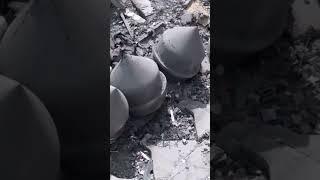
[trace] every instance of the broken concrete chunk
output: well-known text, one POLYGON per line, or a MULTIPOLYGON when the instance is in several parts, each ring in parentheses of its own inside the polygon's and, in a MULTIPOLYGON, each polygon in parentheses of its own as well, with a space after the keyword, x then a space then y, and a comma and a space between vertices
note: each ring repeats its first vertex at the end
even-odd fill
POLYGON ((210 17, 208 15, 201 13, 196 13, 196 15, 195 15, 197 23, 202 25, 203 26, 207 26, 210 22, 210 17))
POLYGON ((149 147, 151 151, 153 162, 153 168, 155 179, 160 180, 165 180, 170 179, 174 180, 189 179, 205 179, 210 173, 210 163, 209 165, 210 157, 210 153, 208 152, 204 153, 204 149, 208 149, 208 147, 205 143, 199 144, 195 141, 188 141, 185 145, 181 142, 171 141, 166 141, 165 143, 161 142, 157 144, 149 147), (164 143, 167 146, 163 146, 164 143))
POLYGON ((205 74, 206 73, 210 72, 210 61, 208 56, 206 56, 202 62, 201 65, 201 73, 205 74))
POLYGON ((150 1, 148 0, 131 0, 134 5, 137 9, 140 14, 145 18, 149 16, 153 13, 154 8, 152 6, 150 1))
POLYGON ((178 106, 182 109, 186 109, 190 112, 191 112, 194 118, 197 132, 197 134, 199 138, 206 134, 208 132, 210 132, 210 104, 203 104, 199 102, 190 100, 184 100, 180 102, 178 106))
POLYGON ((140 16, 136 14, 128 9, 127 8, 124 14, 126 15, 126 16, 131 18, 138 23, 143 23, 147 20, 144 19, 140 16))
POLYGON ((187 11, 195 15, 198 14, 202 14, 209 17, 209 12, 202 4, 200 0, 194 0, 192 4, 187 8, 187 11))

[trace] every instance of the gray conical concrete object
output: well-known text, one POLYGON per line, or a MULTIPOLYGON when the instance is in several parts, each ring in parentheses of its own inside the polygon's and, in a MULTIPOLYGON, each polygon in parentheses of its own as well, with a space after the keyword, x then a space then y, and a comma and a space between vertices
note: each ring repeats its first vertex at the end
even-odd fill
POLYGON ((116 87, 122 91, 126 97, 128 101, 130 109, 130 114, 133 116, 144 116, 152 113, 159 109, 165 98, 166 89, 167 85, 167 80, 163 73, 159 71, 157 64, 152 60, 148 58, 137 56, 128 55, 124 55, 124 56, 111 72, 110 80, 110 84, 116 87))
POLYGON ((174 28, 166 30, 163 35, 159 42, 153 49, 153 56, 155 60, 163 71, 167 77, 175 79, 186 79, 191 78, 199 72, 201 63, 205 56, 205 51, 197 27, 174 27, 174 28))
POLYGON ((126 98, 122 92, 118 89, 112 86, 110 86, 110 142, 114 141, 120 134, 125 124, 129 117, 129 106, 126 98))
POLYGON ((40 99, 29 89, 18 82, 1 75, 0 76, 0 140, 1 144, 0 153, 0 180, 18 180, 22 179, 29 180, 58 180, 60 172, 60 157, 60 144, 57 130, 51 115, 40 99))

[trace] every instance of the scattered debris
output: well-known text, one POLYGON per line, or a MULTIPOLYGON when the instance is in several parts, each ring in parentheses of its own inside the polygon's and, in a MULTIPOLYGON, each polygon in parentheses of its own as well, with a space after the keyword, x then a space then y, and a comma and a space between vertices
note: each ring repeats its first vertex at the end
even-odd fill
POLYGON ((121 11, 120 15, 129 33, 132 38, 134 38, 134 34, 131 29, 129 24, 125 18, 123 13, 121 11))
POLYGON ((173 112, 173 110, 171 109, 168 111, 170 112, 171 122, 174 126, 179 126, 179 125, 175 119, 173 112))
POLYGON ((149 37, 157 35, 158 31, 159 33, 160 28, 165 27, 165 23, 161 22, 159 23, 153 27, 152 27, 149 29, 148 29, 147 33, 143 35, 144 36, 137 38, 139 39, 138 41, 139 43, 143 43, 144 41, 148 40, 149 37))

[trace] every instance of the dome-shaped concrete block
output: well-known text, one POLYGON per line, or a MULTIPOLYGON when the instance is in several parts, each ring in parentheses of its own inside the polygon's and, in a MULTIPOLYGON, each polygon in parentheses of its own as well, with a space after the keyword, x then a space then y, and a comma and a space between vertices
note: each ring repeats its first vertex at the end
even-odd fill
POLYGON ((113 142, 121 133, 121 131, 129 117, 129 106, 126 98, 122 92, 118 89, 112 86, 110 86, 110 142, 113 142))
POLYGON ((111 85, 116 87, 122 91, 125 95, 128 101, 130 109, 130 114, 134 116, 144 116, 150 114, 160 108, 161 104, 163 103, 166 91, 167 84, 166 77, 160 72, 158 67, 156 63, 152 60, 148 58, 138 56, 124 55, 124 56, 111 72, 110 81, 111 85))
POLYGON ((60 145, 56 127, 51 116, 39 98, 34 95, 31 91, 17 82, 0 75, 0 140, 1 144, 0 153, 0 179, 7 180, 20 179, 45 180, 57 180, 60 173, 60 145))
POLYGON ((178 80, 191 78, 199 72, 201 63, 205 56, 205 51, 197 27, 174 27, 174 28, 166 30, 163 35, 159 42, 153 49, 153 56, 155 60, 163 71, 167 77, 173 80, 178 80))

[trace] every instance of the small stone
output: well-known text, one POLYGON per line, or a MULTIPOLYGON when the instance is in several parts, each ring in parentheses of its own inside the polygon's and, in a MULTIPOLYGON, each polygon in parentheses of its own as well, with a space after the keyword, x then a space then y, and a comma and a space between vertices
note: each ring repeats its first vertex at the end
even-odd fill
POLYGON ((181 23, 182 25, 186 25, 192 22, 192 18, 193 18, 192 14, 186 11, 185 11, 183 15, 181 17, 181 23))
POLYGON ((200 14, 197 19, 197 22, 203 26, 207 26, 210 22, 210 20, 209 16, 202 14, 200 14))
POLYGON ((121 39, 120 38, 116 38, 115 41, 116 44, 120 44, 121 43, 121 39))
POLYGON ((201 73, 204 74, 210 72, 210 63, 209 58, 207 55, 202 62, 201 65, 201 73))
POLYGON ((187 140, 186 139, 182 139, 182 142, 185 146, 187 144, 187 140))
POLYGON ((138 47, 136 47, 136 52, 137 56, 144 56, 144 52, 142 48, 138 47))

